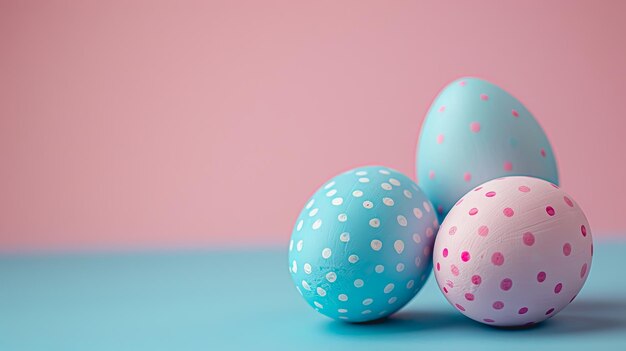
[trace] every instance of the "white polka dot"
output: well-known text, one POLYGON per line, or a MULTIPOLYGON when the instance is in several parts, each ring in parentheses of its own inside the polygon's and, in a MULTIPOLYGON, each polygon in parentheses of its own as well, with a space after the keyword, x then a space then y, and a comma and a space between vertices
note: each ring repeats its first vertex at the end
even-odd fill
POLYGON ((411 289, 414 285, 414 280, 409 280, 406 285, 407 290, 408 289, 411 289))
POLYGON ((310 209, 314 203, 316 201, 313 199, 311 199, 307 204, 305 207, 306 209, 310 209))
POLYGON ((405 197, 406 197, 410 199, 413 197, 412 193, 408 190, 404 190, 403 192, 405 197))
POLYGON ((382 242, 380 240, 374 239, 376 240, 372 240, 370 245, 373 250, 375 251, 379 251, 382 247, 382 242))
POLYGON ((319 308, 322 309, 323 309, 323 305, 316 301, 314 301, 314 305, 319 308))
POLYGON ((420 267, 421 263, 421 259, 419 256, 415 258, 415 265, 416 267, 420 267))
POLYGON ((421 238, 419 234, 418 233, 414 233, 412 237, 413 241, 418 244, 421 243, 421 238))
POLYGON ((417 185, 413 184, 411 184, 411 186, 414 190, 419 192, 419 187, 418 189, 417 185))
POLYGON ((299 240, 296 245, 296 248, 299 253, 302 249, 303 245, 303 240, 299 240))
POLYGON ((431 252, 431 248, 429 246, 425 246, 427 247, 424 247, 423 252, 424 256, 429 256, 431 252))
POLYGON ((315 230, 319 229, 320 228, 322 224, 322 220, 321 219, 317 219, 312 225, 312 229, 315 230))
POLYGON ((424 200, 423 205, 424 209, 428 212, 432 211, 431 210, 431 207, 429 203, 425 201, 424 200))
POLYGON ((355 173, 357 176, 363 176, 367 175, 367 171, 359 171, 355 173))
POLYGON ((361 179, 360 177, 358 181, 362 183, 368 183, 370 181, 369 178, 363 177, 361 179))
POLYGON ((319 296, 323 296, 322 297, 326 296, 327 292, 323 288, 319 287, 316 290, 319 296))
POLYGON ((322 256, 324 259, 328 259, 332 254, 332 252, 330 248, 324 248, 322 251, 322 256))
POLYGON ((348 214, 342 213, 338 215, 338 220, 341 222, 346 222, 348 218, 347 215, 348 214))
POLYGON ((436 231, 439 227, 439 224, 437 219, 433 220, 433 226, 435 229, 436 231))
POLYGON ((363 306, 364 305, 367 306, 373 303, 373 299, 371 298, 367 298, 362 301, 363 306))
POLYGON ((349 311, 346 309, 338 309, 338 311, 337 309, 338 313, 346 313, 349 311))
POLYGON ((378 273, 382 273, 384 270, 384 266, 382 265, 376 265, 375 268, 375 272, 378 273))
POLYGON ((311 274, 312 270, 312 268, 310 264, 309 263, 305 263, 303 267, 304 268, 304 272, 307 274, 311 274))
POLYGON ((349 262, 354 264, 354 263, 358 262, 359 258, 357 255, 353 254, 348 257, 348 260, 349 262))
POLYGON ((292 266, 292 271, 293 273, 297 273, 297 262, 294 260, 293 259, 292 266))
POLYGON ((395 186, 400 186, 401 184, 397 179, 391 178, 389 179, 389 183, 390 183, 395 186))
POLYGON ((338 298, 340 301, 344 301, 344 302, 348 300, 348 296, 345 294, 340 294, 339 293, 338 298))
POLYGON ((414 214, 416 218, 420 219, 424 216, 423 215, 422 211, 418 208, 414 208, 413 211, 414 214))
POLYGON ((325 276, 328 281, 332 283, 336 281, 337 277, 336 273, 334 272, 330 272, 325 275, 327 276, 325 276))
POLYGON ((329 183, 325 186, 324 185, 324 189, 328 189, 333 186, 335 185, 335 181, 332 181, 329 183))
POLYGON ((384 311, 379 312, 380 317, 381 316, 386 314, 387 312, 387 310, 382 310, 384 311))
POLYGON ((344 316, 339 316, 339 319, 346 320, 348 320, 348 317, 344 316))
POLYGON ((381 188, 385 190, 392 190, 392 188, 391 184, 385 182, 381 184, 381 188))
POLYGON ((402 216, 403 215, 399 215, 398 214, 397 219, 398 224, 404 227, 408 226, 407 225, 407 221, 406 217, 402 216))
POLYGON ((309 285, 306 281, 302 280, 302 282, 301 283, 303 288, 309 291, 311 291, 311 289, 309 285))
POLYGON ((330 202, 334 205, 337 206, 338 206, 342 204, 343 202, 343 198, 339 197, 335 198, 330 202))
POLYGON ((394 243, 394 248, 397 253, 400 254, 404 251, 404 242, 401 240, 396 240, 394 243))
POLYGON ((394 204, 394 200, 388 197, 384 197, 386 198, 383 198, 383 203, 388 206, 393 206, 394 204))
POLYGON ((398 263, 396 266, 396 271, 398 272, 400 272, 404 271, 405 267, 406 266, 402 263, 398 263))
POLYGON ((369 221, 369 225, 374 228, 378 228, 380 225, 380 220, 378 218, 374 218, 369 221))
POLYGON ((290 240, 289 249, 289 251, 292 251, 293 247, 293 240, 290 240))
POLYGON ((394 290, 395 286, 393 283, 390 283, 386 285, 384 289, 384 293, 389 293, 394 290))
POLYGON ((429 227, 429 228, 426 229, 426 235, 429 239, 430 238, 434 235, 434 233, 433 229, 429 227))
POLYGON ((339 238, 340 240, 340 241, 345 243, 349 241, 350 239, 350 234, 347 232, 343 232, 345 233, 341 233, 339 238))
POLYGON ((328 197, 334 196, 337 192, 336 188, 331 190, 326 193, 327 198, 328 197))
POLYGON ((303 220, 300 220, 297 225, 296 230, 299 231, 301 230, 304 222, 303 220))
POLYGON ((396 302, 397 301, 397 297, 391 297, 388 301, 389 304, 392 304, 396 302))
POLYGON ((370 314, 372 311, 368 309, 364 310, 360 313, 363 314, 370 314))
POLYGON ((386 175, 389 175, 390 173, 389 171, 382 169, 378 171, 380 172, 379 173, 386 175))
POLYGON ((318 213, 319 209, 317 208, 312 209, 309 213, 310 218, 311 217, 315 216, 318 213))
POLYGON ((363 207, 367 209, 369 209, 373 208, 374 205, 373 204, 371 201, 368 200, 363 202, 363 207))
POLYGON ((352 194, 353 196, 358 198, 359 197, 363 196, 363 192, 360 190, 356 190, 352 192, 352 194))
POLYGON ((354 286, 358 288, 359 288, 363 287, 364 283, 365 282, 361 279, 356 279, 354 282, 354 286))

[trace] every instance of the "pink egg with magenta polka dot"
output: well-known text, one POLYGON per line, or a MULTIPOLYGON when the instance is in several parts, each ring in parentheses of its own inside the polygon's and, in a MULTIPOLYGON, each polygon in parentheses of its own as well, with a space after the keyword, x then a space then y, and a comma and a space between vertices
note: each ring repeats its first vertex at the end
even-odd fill
POLYGON ((489 181, 470 191, 448 213, 436 238, 433 255, 436 281, 443 294, 453 307, 468 317, 482 323, 495 326, 521 326, 535 324, 555 315, 573 301, 585 283, 591 266, 593 251, 591 230, 585 215, 574 199, 552 183, 537 178, 522 176, 511 176, 489 181))

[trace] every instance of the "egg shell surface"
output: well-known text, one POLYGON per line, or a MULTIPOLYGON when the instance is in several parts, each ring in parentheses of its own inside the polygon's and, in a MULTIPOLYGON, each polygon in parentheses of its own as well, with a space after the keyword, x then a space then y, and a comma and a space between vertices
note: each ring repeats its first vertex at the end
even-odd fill
POLYGON ((519 326, 537 323, 553 316, 569 304, 581 290, 590 270, 593 252, 591 229, 583 211, 573 199, 554 184, 532 177, 515 176, 501 178, 487 182, 470 191, 454 205, 442 224, 435 243, 433 258, 437 283, 446 298, 455 308, 468 317, 485 324, 500 326, 519 326))
POLYGON ((499 87, 482 79, 468 77, 456 80, 443 89, 433 102, 424 121, 419 139, 416 164, 418 183, 437 209, 441 221, 457 200, 472 188, 489 180, 504 176, 517 175, 527 175, 547 180, 558 185, 558 175, 556 162, 552 149, 545 133, 533 116, 521 102, 499 87))
POLYGON ((398 310, 411 300, 424 284, 432 268, 432 250, 438 226, 438 221, 432 205, 416 184, 408 177, 392 169, 378 166, 368 166, 359 168, 343 173, 327 182, 310 198, 296 221, 289 246, 289 270, 297 289, 311 307, 330 318, 352 322, 364 322, 388 316, 398 310))

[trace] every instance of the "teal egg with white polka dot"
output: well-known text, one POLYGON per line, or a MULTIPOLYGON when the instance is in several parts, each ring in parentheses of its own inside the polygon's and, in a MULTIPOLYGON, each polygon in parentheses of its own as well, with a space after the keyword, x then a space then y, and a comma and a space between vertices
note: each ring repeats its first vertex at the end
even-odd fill
POLYGON ((496 178, 515 175, 528 176, 543 179, 558 185, 558 172, 555 157, 546 134, 528 109, 518 100, 500 87, 482 79, 467 77, 456 80, 443 89, 433 102, 422 126, 418 147, 416 164, 418 183, 432 202, 441 220, 461 197, 470 190, 485 182, 496 178))
POLYGON ((431 254, 439 224, 432 204, 416 184, 408 177, 392 169, 378 166, 369 166, 355 169, 341 174, 324 184, 309 200, 297 219, 289 245, 289 270, 298 291, 314 309, 331 318, 351 322, 364 322, 385 317, 399 310, 413 298, 424 284, 431 270, 431 254))

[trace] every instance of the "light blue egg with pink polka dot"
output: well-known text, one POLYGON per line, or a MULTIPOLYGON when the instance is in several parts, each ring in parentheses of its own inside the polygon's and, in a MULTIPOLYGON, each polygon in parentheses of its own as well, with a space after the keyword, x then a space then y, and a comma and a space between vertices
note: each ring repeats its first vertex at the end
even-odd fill
POLYGON ((410 178, 392 169, 378 166, 367 166, 348 171, 328 181, 309 199, 296 221, 289 246, 289 270, 297 289, 311 307, 330 318, 352 322, 364 322, 385 317, 399 310, 413 298, 424 284, 431 270, 431 258, 435 235, 439 225, 436 214, 428 198, 410 178))
POLYGON ((417 159, 417 169, 418 183, 435 207, 441 220, 461 197, 471 189, 485 182, 503 176, 522 175, 540 178, 558 185, 558 172, 555 157, 546 134, 530 112, 520 101, 496 85, 481 79, 468 77, 456 80, 443 89, 433 102, 423 124, 418 144, 417 159))

